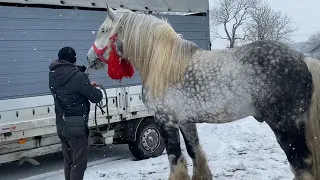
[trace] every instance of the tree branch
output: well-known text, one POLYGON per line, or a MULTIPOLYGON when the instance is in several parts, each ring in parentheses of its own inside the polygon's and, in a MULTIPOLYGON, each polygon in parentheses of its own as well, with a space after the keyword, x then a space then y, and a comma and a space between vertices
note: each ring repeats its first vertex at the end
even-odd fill
POLYGON ((224 32, 226 37, 219 35, 218 38, 228 40, 229 42, 229 47, 233 48, 237 40, 242 40, 247 37, 246 35, 241 38, 238 37, 237 32, 238 34, 238 29, 242 26, 247 19, 247 17, 251 8, 256 6, 257 2, 261 1, 259 0, 218 0, 218 1, 214 7, 216 7, 211 10, 212 17, 211 21, 212 20, 216 26, 221 25, 223 26, 224 32), (232 28, 228 28, 230 23, 231 27, 232 28))
POLYGON ((292 21, 290 17, 282 14, 281 12, 274 11, 270 6, 267 1, 263 1, 254 8, 249 12, 250 20, 246 23, 245 28, 248 33, 248 40, 254 41, 255 40, 272 40, 279 41, 288 42, 292 33, 297 29, 292 26, 292 21))

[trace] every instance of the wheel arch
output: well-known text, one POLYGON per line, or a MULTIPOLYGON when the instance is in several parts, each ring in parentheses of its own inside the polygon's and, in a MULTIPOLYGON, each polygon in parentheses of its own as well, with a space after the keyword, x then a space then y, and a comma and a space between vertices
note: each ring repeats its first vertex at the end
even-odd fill
POLYGON ((129 141, 134 142, 136 141, 137 137, 137 133, 139 128, 141 124, 147 120, 155 119, 154 118, 154 116, 147 116, 149 117, 145 117, 138 119, 140 120, 136 120, 139 122, 136 122, 133 126, 133 130, 132 128, 133 133, 132 134, 128 139, 129 141))

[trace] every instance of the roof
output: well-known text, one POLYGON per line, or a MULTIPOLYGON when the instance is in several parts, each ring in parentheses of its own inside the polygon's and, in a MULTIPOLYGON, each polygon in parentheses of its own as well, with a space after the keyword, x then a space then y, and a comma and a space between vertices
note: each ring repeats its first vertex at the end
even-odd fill
POLYGON ((314 47, 314 48, 309 51, 309 53, 311 53, 320 52, 320 44, 318 44, 318 45, 314 47))
POLYGON ((60 6, 73 6, 77 7, 98 8, 106 8, 107 4, 111 7, 116 9, 119 8, 125 8, 133 10, 144 11, 156 11, 169 12, 167 11, 174 12, 209 12, 209 0, 89 0, 32 0, 0 0, 0 2, 10 3, 29 4, 55 5, 60 6))

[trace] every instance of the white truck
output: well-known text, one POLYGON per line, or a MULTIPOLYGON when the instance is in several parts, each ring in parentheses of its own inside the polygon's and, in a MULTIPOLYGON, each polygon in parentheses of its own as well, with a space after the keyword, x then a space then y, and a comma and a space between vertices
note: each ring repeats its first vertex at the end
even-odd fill
MULTIPOLYGON (((40 164, 34 159, 38 156, 61 151, 60 141, 56 134, 54 104, 48 85, 48 66, 51 62, 46 60, 48 56, 55 57, 58 50, 63 46, 71 44, 79 54, 78 59, 83 58, 94 40, 93 31, 97 30, 105 17, 106 12, 101 10, 107 6, 104 0, 63 0, 59 1, 55 0, 0 0, 0 96, 0 164, 16 161, 20 164, 27 161, 35 165, 40 164)), ((91 72, 90 78, 106 87, 106 96, 104 96, 103 103, 107 100, 110 119, 98 109, 95 120, 95 104, 91 105, 89 124, 90 130, 90 145, 95 146, 101 146, 111 144, 128 144, 131 152, 138 160, 161 155, 165 147, 164 142, 157 127, 154 123, 153 113, 148 110, 142 101, 141 94, 141 85, 138 72, 134 77, 121 83, 110 80, 105 72, 91 72)), ((135 0, 134 4, 132 0, 108 0, 107 4, 113 8, 125 7, 134 10, 152 12, 174 11, 179 12, 188 12, 188 15, 156 15, 166 17, 176 30, 185 38, 193 41, 204 49, 210 49, 210 41, 208 13, 209 6, 207 0, 176 0, 172 1, 164 0, 135 0), (194 15, 189 12, 200 12, 194 15)), ((105 106, 104 111, 108 111, 105 106)))
MULTIPOLYGON (((153 118, 152 113, 147 110, 141 99, 141 86, 128 86, 130 87, 112 88, 106 89, 108 101, 108 108, 110 119, 106 118, 107 114, 102 114, 98 107, 96 118, 95 120, 95 104, 91 105, 89 125, 90 129, 90 141, 91 145, 100 145, 116 143, 128 143, 131 151, 135 157, 141 158, 143 153, 146 157, 160 155, 164 149, 164 145, 159 131, 152 121, 153 118)), ((0 163, 4 163, 19 160, 21 164, 24 159, 34 163, 36 160, 30 161, 30 157, 33 157, 50 153, 61 151, 60 141, 56 133, 53 99, 51 95, 39 96, 4 100, 0 101, 0 113, 1 117, 0 130, 0 163)), ((106 100, 104 95, 103 103, 106 100)), ((104 111, 106 112, 106 105, 104 111)))

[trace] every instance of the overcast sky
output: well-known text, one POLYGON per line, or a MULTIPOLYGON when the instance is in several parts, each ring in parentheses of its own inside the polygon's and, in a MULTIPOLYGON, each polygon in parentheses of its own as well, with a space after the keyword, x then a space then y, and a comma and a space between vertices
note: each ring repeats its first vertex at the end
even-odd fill
MULTIPOLYGON (((320 31, 320 0, 268 0, 273 8, 287 14, 288 15, 292 18, 295 23, 299 28, 292 36, 292 40, 298 42, 302 41, 306 41, 308 38, 313 32, 320 31)), ((218 48, 224 48, 226 43, 225 41, 217 40, 216 40, 212 42, 212 45, 218 48)), ((216 0, 210 0, 210 2, 213 1, 213 2, 216 0)), ((210 6, 212 6, 212 3, 210 3, 210 6)))

